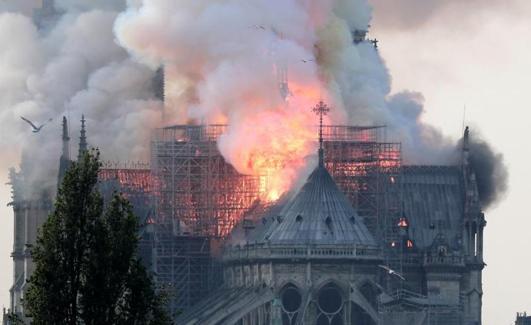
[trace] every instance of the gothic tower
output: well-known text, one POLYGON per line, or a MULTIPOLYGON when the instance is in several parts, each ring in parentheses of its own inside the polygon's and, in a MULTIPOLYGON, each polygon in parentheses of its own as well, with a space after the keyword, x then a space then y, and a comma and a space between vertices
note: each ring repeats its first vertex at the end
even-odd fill
POLYGON ((82 115, 81 124, 79 143, 78 160, 80 160, 88 149, 88 146, 86 138, 86 132, 85 125, 86 119, 85 121, 84 115, 82 115))
POLYGON ((470 158, 470 139, 469 128, 467 127, 464 134, 463 141, 463 154, 462 169, 465 195, 463 229, 463 248, 465 256, 466 268, 467 272, 463 275, 463 289, 465 314, 468 315, 467 324, 481 324, 482 297, 483 293, 482 288, 482 271, 485 265, 483 258, 483 235, 486 224, 485 218, 481 209, 477 182, 475 173, 471 165, 470 158))

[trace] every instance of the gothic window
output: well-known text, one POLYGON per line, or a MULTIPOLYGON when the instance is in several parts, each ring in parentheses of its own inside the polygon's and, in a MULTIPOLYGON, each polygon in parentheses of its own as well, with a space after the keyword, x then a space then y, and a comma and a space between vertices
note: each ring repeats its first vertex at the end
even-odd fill
POLYGON ((332 284, 328 284, 321 289, 318 294, 317 301, 318 314, 317 325, 343 325, 343 306, 344 304, 342 295, 340 289, 336 286, 332 284))
POLYGON ((282 325, 292 325, 296 324, 296 321, 300 311, 302 303, 302 297, 297 287, 291 284, 289 284, 283 288, 280 295, 282 306, 282 325))

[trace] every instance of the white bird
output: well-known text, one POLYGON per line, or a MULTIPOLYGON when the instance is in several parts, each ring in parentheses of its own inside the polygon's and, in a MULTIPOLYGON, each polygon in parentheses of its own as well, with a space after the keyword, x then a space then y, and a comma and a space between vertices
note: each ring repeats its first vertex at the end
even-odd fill
POLYGON ((39 126, 38 127, 33 123, 29 120, 21 116, 21 119, 26 122, 31 126, 33 130, 31 131, 34 133, 38 133, 48 122, 52 121, 51 117, 50 119, 39 126))
POLYGON ((389 275, 393 275, 401 279, 401 280, 405 280, 405 278, 399 273, 395 271, 387 266, 383 265, 379 265, 377 266, 385 270, 386 270, 389 275))
POLYGON ((301 59, 302 62, 305 63, 316 61, 312 59, 301 59))
POLYGON ((266 30, 266 27, 262 25, 253 25, 253 28, 258 29, 266 30))

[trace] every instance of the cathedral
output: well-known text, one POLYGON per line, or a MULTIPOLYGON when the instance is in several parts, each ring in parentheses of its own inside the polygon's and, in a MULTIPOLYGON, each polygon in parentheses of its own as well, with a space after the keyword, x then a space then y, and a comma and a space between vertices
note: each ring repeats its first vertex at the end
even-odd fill
MULTIPOLYGON (((300 189, 263 208, 249 208, 245 216, 218 245, 216 250, 202 251, 201 261, 206 261, 195 276, 191 270, 198 266, 192 262, 195 253, 183 251, 184 247, 205 246, 199 237, 178 233, 171 235, 161 232, 152 199, 155 192, 144 191, 148 187, 137 179, 149 180, 154 170, 123 169, 102 169, 100 186, 104 196, 118 188, 128 195, 141 224, 148 225, 141 229, 140 255, 160 288, 174 287, 177 298, 191 297, 187 307, 178 307, 175 324, 231 325, 302 324, 332 325, 347 324, 372 325, 387 324, 427 325, 436 324, 481 325, 483 252, 483 229, 486 224, 481 208, 476 177, 470 161, 469 129, 464 134, 460 164, 445 166, 400 166, 399 174, 383 174, 386 190, 398 187, 395 203, 390 196, 385 196, 387 206, 399 206, 395 211, 388 209, 377 222, 364 211, 364 204, 355 201, 348 189, 353 181, 345 182, 339 177, 333 161, 341 160, 330 141, 320 139, 319 162, 300 189), (163 277, 169 262, 175 267, 172 281, 163 277), (175 257, 168 261, 168 244, 176 250, 175 257), (215 268, 208 267, 208 261, 215 262, 215 268), (161 233, 170 236, 162 241, 161 233), (123 178, 137 181, 126 183, 123 178)), ((34 187, 25 177, 27 171, 23 160, 20 172, 11 171, 15 233, 13 251, 14 275, 10 310, 24 316, 22 300, 33 265, 29 251, 36 238, 37 230, 51 211, 54 192, 34 187)), ((63 153, 59 160, 58 183, 70 164, 68 125, 63 119, 63 153)), ((78 152, 87 150, 85 124, 83 118, 78 152)))
POLYGON ((407 166, 401 178, 403 215, 394 223, 398 241, 382 242, 378 233, 372 233, 337 185, 325 166, 323 147, 319 148, 319 163, 302 188, 288 199, 255 216, 248 217, 235 229, 222 254, 224 285, 179 317, 176 324, 215 324, 260 325, 264 324, 371 325, 383 324, 404 325, 452 324, 475 325, 481 324, 483 252, 483 229, 486 223, 480 208, 475 174, 469 163, 469 136, 467 128, 464 138, 461 166, 407 166))

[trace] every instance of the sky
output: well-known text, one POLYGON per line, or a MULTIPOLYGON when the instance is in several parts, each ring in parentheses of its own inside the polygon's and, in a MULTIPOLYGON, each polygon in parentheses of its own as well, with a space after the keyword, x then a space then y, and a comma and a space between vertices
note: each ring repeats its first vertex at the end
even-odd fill
MULTIPOLYGON (((504 200, 495 207, 486 211, 487 225, 485 232, 485 258, 487 265, 484 272, 483 320, 486 325, 508 324, 514 321, 516 312, 531 311, 531 283, 528 279, 531 261, 528 249, 531 245, 529 209, 524 205, 531 190, 531 172, 528 165, 531 153, 527 140, 530 136, 531 113, 527 110, 531 73, 531 2, 523 0, 470 0, 465 2, 457 0, 373 0, 374 14, 370 37, 375 37, 380 41, 379 50, 393 77, 393 91, 410 90, 422 92, 425 100, 425 121, 439 128, 447 135, 456 139, 461 136, 464 116, 466 124, 479 131, 503 155, 510 172, 509 189, 504 200)), ((0 171, 0 305, 9 306, 8 290, 12 282, 12 266, 10 255, 12 248, 13 226, 12 212, 6 205, 9 201, 9 187, 4 185, 7 181, 7 170, 0 171)), ((3 153, 1 159, 9 160, 7 156, 17 153, 3 153)))

